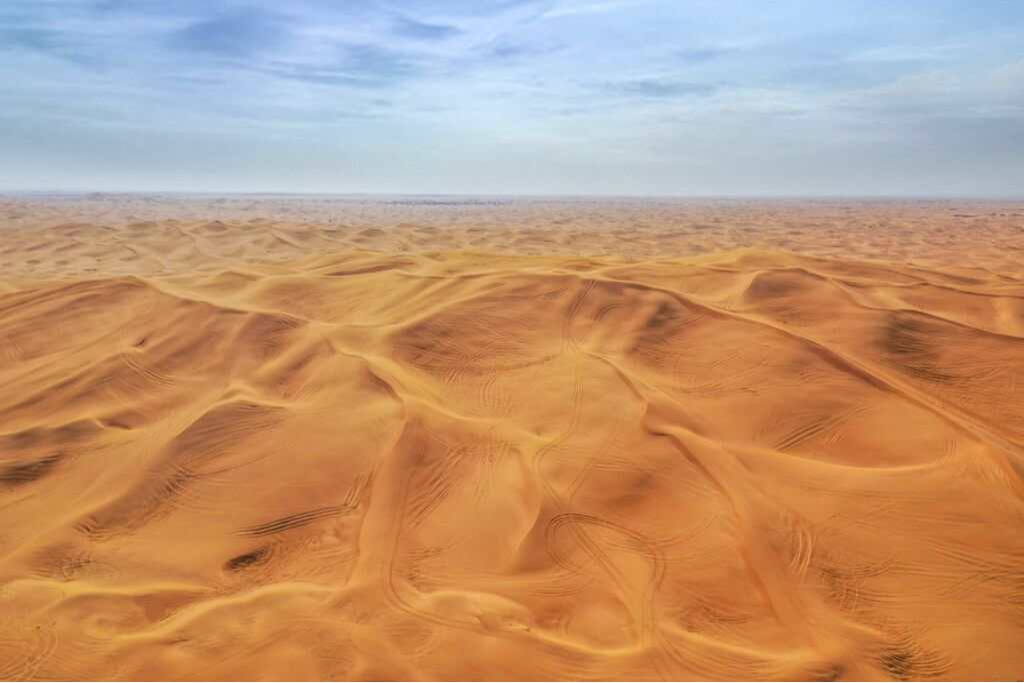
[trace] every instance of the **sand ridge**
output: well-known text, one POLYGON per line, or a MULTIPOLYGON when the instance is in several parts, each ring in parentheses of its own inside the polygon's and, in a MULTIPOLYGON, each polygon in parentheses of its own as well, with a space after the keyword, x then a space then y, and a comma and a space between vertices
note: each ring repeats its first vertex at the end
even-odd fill
POLYGON ((265 199, 261 220, 239 215, 241 200, 182 199, 98 198, 7 200, 0 238, 0 601, 0 679, 366 679, 1010 679, 1024 672, 1024 346, 1024 277, 1019 206, 972 204, 974 233, 964 238, 960 206, 854 205, 843 234, 813 228, 835 205, 677 204, 577 204, 575 213, 601 225, 575 243, 562 220, 573 204, 355 204, 353 226, 332 231, 343 205, 265 199), (886 221, 902 221, 915 258, 878 260, 886 221), (799 222, 802 237, 785 249, 767 247, 799 222), (742 214, 761 228, 739 231, 725 218, 742 214))

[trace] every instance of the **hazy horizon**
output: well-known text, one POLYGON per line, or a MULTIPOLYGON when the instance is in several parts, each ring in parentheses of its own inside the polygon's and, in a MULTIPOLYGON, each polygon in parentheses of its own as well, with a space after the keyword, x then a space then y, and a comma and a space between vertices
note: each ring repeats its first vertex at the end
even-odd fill
POLYGON ((235 198, 256 197, 301 199, 305 198, 374 199, 403 198, 421 199, 442 198, 482 200, 584 200, 721 201, 811 201, 874 202, 897 201, 945 202, 962 200, 984 202, 1024 202, 1024 192, 1001 194, 919 194, 915 193, 895 194, 737 194, 617 194, 523 193, 509 192, 499 193, 447 192, 352 192, 259 190, 251 191, 133 189, 103 189, 22 188, 18 189, 0 189, 0 196, 27 198, 37 197, 140 196, 166 196, 188 198, 235 198))
POLYGON ((814 198, 1018 198, 1024 181, 1024 4, 998 0, 979 2, 783 2, 767 7, 751 2, 672 3, 665 0, 452 0, 372 2, 342 5, 316 0, 287 3, 191 0, 170 6, 151 0, 14 0, 0 8, 0 53, 9 74, 0 98, 0 190, 11 192, 142 192, 512 196, 814 198))

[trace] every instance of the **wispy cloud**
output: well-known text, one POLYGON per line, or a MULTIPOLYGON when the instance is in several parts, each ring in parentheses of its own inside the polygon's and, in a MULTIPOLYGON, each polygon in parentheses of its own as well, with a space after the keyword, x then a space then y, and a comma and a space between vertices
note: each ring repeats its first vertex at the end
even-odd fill
POLYGON ((711 61, 736 52, 735 48, 720 46, 713 47, 705 47, 685 48, 680 50, 676 53, 682 62, 690 64, 697 64, 711 61))
POLYGON ((932 45, 926 46, 904 45, 887 45, 872 48, 850 54, 847 58, 850 62, 881 63, 920 63, 949 61, 955 58, 958 52, 962 51, 964 46, 952 45, 932 45))
POLYGON ((278 46, 288 37, 288 22, 284 17, 261 10, 247 9, 235 9, 220 15, 195 21, 187 26, 170 34, 167 43, 170 47, 194 53, 235 58, 249 58, 278 46))
POLYGON ((457 35, 461 32, 459 28, 449 25, 423 22, 405 17, 400 17, 394 21, 396 34, 406 37, 419 40, 444 40, 457 35))
POLYGON ((280 78, 323 85, 346 86, 358 88, 386 88, 395 86, 420 73, 420 66, 402 53, 373 45, 353 45, 344 47, 336 63, 313 63, 274 62, 253 68, 264 74, 280 78))
POLYGON ((562 0, 543 13, 543 17, 548 19, 580 15, 597 14, 620 11, 642 3, 647 0, 562 0))
POLYGON ((704 83, 698 83, 652 78, 638 78, 604 84, 607 92, 650 99, 673 98, 710 95, 718 90, 715 85, 704 83))

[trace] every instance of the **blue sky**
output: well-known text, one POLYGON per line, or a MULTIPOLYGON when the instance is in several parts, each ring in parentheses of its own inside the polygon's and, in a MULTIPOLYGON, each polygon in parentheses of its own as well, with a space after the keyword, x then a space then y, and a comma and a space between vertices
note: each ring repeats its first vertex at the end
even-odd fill
POLYGON ((606 0, 293 0, 274 2, 215 0, 1 0, 0 5, 0 189, 703 195, 1024 195, 1024 3, 1013 0, 854 1, 606 0))

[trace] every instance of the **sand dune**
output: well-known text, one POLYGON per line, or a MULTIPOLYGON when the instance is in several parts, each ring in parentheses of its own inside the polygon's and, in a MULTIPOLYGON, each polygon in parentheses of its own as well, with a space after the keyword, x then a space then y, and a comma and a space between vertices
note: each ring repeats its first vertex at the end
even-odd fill
POLYGON ((0 679, 368 679, 1020 679, 1024 673, 1024 295, 1024 206, 1009 204, 512 203, 428 203, 233 198, 51 197, 0 203, 0 679))

